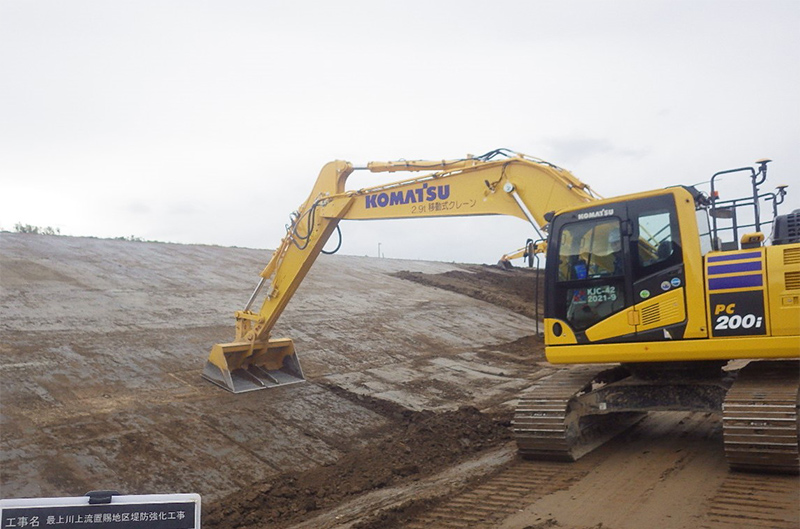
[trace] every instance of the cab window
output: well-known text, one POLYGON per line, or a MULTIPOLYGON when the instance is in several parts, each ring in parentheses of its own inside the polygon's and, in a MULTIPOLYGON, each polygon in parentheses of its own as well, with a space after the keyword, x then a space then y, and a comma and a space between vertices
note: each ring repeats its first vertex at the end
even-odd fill
POLYGON ((639 264, 644 267, 652 266, 668 259, 674 252, 672 233, 670 227, 670 216, 668 211, 661 211, 657 212, 651 212, 641 215, 638 220, 639 230, 638 253, 639 259, 639 264))
POLYGON ((700 239, 701 255, 705 255, 713 249, 713 244, 711 234, 711 229, 707 210, 704 208, 699 208, 696 212, 696 216, 700 239))
POLYGON ((607 276, 624 275, 620 223, 617 218, 598 221, 590 221, 568 224, 562 229, 559 244, 559 281, 579 280, 607 276))
POLYGON ((669 207, 661 207, 659 208, 641 208, 635 218, 637 239, 634 261, 635 277, 640 278, 645 277, 680 263, 682 259, 679 232, 673 208, 669 207))
POLYGON ((558 257, 559 261, 556 301, 559 313, 576 331, 584 330, 623 309, 625 304, 625 292, 624 261, 621 237, 621 225, 619 219, 615 217, 571 223, 564 226, 559 235, 558 257))

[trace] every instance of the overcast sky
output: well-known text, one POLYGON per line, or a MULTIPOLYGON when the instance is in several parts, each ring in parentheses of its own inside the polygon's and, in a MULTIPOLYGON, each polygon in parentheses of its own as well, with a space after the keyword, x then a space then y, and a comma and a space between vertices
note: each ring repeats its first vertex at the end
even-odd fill
MULTIPOLYGON (((783 213, 800 206, 800 1, 417 1, 272 2, 261 0, 68 0, 0 0, 0 228, 11 231, 15 223, 57 227, 66 235, 134 236, 163 241, 273 248, 280 242, 289 214, 307 197, 322 166, 333 158, 354 161, 455 158, 503 147, 540 157, 568 169, 604 196, 705 181, 715 172, 771 157, 770 184, 791 184, 783 213)), ((519 219, 488 217, 467 219, 343 222, 343 254, 377 255, 378 242, 385 256, 464 262, 491 262, 522 244, 533 231, 519 219)), ((368 173, 351 178, 353 189, 385 181, 368 173)))

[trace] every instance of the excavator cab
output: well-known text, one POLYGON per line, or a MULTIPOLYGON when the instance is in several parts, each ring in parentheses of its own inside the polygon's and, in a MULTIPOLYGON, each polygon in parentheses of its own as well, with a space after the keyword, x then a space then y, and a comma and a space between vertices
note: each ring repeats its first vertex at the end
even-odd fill
POLYGON ((682 241, 683 237, 675 201, 691 200, 691 195, 681 188, 673 188, 559 214, 553 221, 547 257, 548 263, 556 263, 546 268, 547 298, 545 304, 545 318, 550 320, 550 325, 546 325, 548 344, 558 345, 606 342, 674 339, 682 338, 686 324, 685 295, 686 288, 703 289, 699 280, 687 282, 682 241), (674 310, 643 319, 636 317, 639 305, 660 299, 667 300, 674 310))
MULTIPOLYGON (((786 186, 779 186, 776 192, 761 192, 758 187, 765 182, 768 160, 759 160, 758 170, 748 167, 718 172, 711 177, 711 198, 690 186, 679 186, 600 201, 560 211, 553 217, 547 253, 545 316, 545 333, 548 360, 555 363, 648 362, 674 362, 678 358, 691 361, 728 358, 732 344, 714 340, 683 345, 680 353, 667 343, 679 340, 739 336, 768 335, 771 327, 777 328, 778 321, 791 320, 786 307, 794 307, 791 297, 780 292, 793 290, 792 272, 778 273, 778 263, 791 264, 794 249, 776 249, 795 239, 781 237, 785 217, 777 216, 777 206, 783 202, 786 186), (715 183, 720 176, 745 172, 751 179, 751 193, 746 197, 720 201, 715 183), (764 246, 763 227, 774 222, 776 229, 772 246, 764 246), (774 221, 761 219, 761 203, 772 204, 774 221), (726 318, 748 322, 732 330, 724 328, 726 318), (629 344, 625 347, 583 347, 587 344, 629 344), (768 304, 776 307, 768 326, 768 304), (776 267, 770 278, 766 272, 769 267, 776 267), (631 344, 647 342, 646 348, 631 344), (730 219, 731 225, 724 225, 722 219, 730 219)), ((753 353, 743 350, 739 359, 753 353)))

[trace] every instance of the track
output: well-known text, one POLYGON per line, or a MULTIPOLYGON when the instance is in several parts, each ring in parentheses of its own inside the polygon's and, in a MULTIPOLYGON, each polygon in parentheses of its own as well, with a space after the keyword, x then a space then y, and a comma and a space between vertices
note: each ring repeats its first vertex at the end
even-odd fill
POLYGON ((513 429, 520 453, 525 457, 563 461, 571 461, 577 459, 573 451, 574 435, 570 436, 568 417, 568 405, 571 398, 589 384, 596 374, 597 369, 589 365, 578 368, 560 371, 540 381, 521 397, 513 418, 513 429))
POLYGON ((732 387, 725 400, 723 413, 724 425, 725 451, 731 468, 746 471, 786 473, 798 473, 800 469, 800 447, 798 427, 798 404, 800 400, 800 363, 792 361, 763 361, 751 363, 742 369, 737 380, 732 387))
POLYGON ((618 367, 606 369, 596 366, 582 366, 561 370, 537 382, 521 397, 514 416, 513 429, 520 453, 524 457, 533 459, 563 461, 575 461, 612 438, 645 416, 643 413, 617 413, 609 415, 584 416, 580 406, 575 404, 574 397, 594 390, 593 383, 600 379, 610 383, 626 376, 627 372, 618 367))

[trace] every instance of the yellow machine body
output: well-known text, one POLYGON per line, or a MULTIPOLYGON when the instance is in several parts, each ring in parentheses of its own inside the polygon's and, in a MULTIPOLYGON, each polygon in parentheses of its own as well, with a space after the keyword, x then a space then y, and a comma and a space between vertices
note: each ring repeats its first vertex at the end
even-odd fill
POLYGON ((342 219, 362 220, 492 215, 516 216, 549 233, 524 251, 546 252, 545 342, 548 361, 555 363, 606 363, 675 362, 748 358, 800 358, 800 243, 763 247, 763 235, 753 234, 742 239, 747 250, 714 251, 707 219, 704 229, 698 223, 705 211, 689 188, 679 187, 604 199, 567 171, 545 161, 501 149, 479 157, 438 161, 373 162, 358 168, 343 160, 325 164, 308 199, 293 214, 285 236, 269 261, 245 309, 235 313, 236 333, 233 341, 214 345, 203 374, 207 379, 235 393, 303 381, 303 376, 291 339, 270 336, 276 321, 342 219), (371 188, 346 190, 346 180, 355 169, 376 172, 425 172, 420 176, 371 188), (263 299, 258 311, 251 309, 260 295, 263 299))
MULTIPOLYGON (((800 357, 800 244, 759 247, 764 238, 748 234, 742 241, 755 241, 756 247, 731 251, 711 251, 700 244, 704 235, 698 231, 697 214, 690 192, 677 187, 594 202, 590 208, 574 208, 559 212, 554 222, 548 262, 548 294, 551 298, 546 309, 545 330, 546 354, 548 361, 559 364, 665 362, 800 357), (553 246, 556 240, 563 246, 577 246, 569 237, 581 223, 598 223, 598 229, 604 227, 597 219, 609 219, 606 224, 614 225, 610 219, 619 219, 624 231, 629 221, 628 264, 624 277, 612 287, 600 276, 594 280, 589 272, 579 280, 556 271, 557 267, 569 267, 565 254, 575 262, 582 262, 590 252, 583 248, 570 254, 553 246), (638 224, 636 215, 624 213, 642 202, 666 220, 662 229, 673 229, 672 262, 654 272, 652 278, 644 277, 636 283, 637 262, 657 261, 659 249, 647 242, 648 234, 635 234, 638 224), (558 304, 551 299, 568 293, 573 299, 566 303, 586 310, 602 310, 607 301, 592 302, 592 292, 606 292, 610 289, 616 297, 624 294, 629 302, 608 310, 589 325, 579 329, 580 319, 569 320, 570 311, 558 318, 558 304), (605 216, 592 217, 592 212, 606 212, 605 216), (561 282, 576 288, 559 288, 561 282), (672 216, 671 224, 666 222, 668 214, 672 216)), ((603 258, 602 251, 596 251, 598 263, 603 258)))

